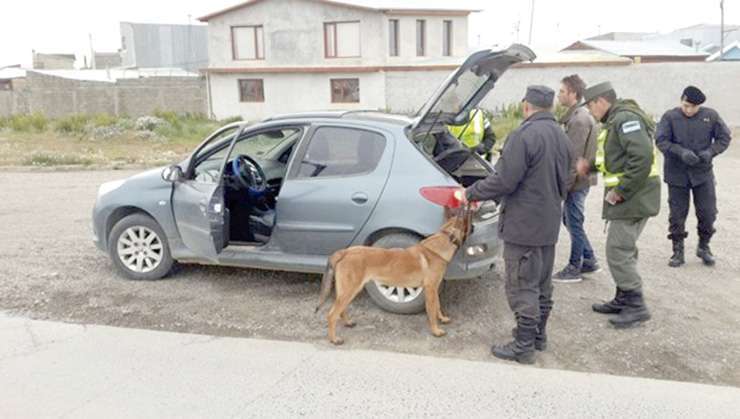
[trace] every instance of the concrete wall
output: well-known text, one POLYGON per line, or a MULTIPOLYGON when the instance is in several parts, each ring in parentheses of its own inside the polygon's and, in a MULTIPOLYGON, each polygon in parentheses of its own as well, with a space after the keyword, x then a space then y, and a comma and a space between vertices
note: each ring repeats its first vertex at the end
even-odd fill
POLYGON ((148 24, 121 22, 120 27, 123 45, 122 58, 124 67, 157 68, 165 67, 182 68, 193 71, 206 67, 208 62, 207 35, 207 27, 203 25, 176 25, 148 24))
POLYGON ((453 37, 452 56, 462 58, 468 56, 468 16, 451 17, 429 16, 400 16, 389 14, 384 17, 385 55, 388 56, 389 42, 388 38, 389 30, 388 19, 398 19, 400 27, 400 55, 396 57, 387 57, 387 63, 392 64, 416 64, 442 57, 443 51, 443 20, 452 20, 452 33, 453 37), (426 20, 426 53, 424 57, 417 57, 416 52, 416 22, 420 19, 426 20))
POLYGON ((81 81, 49 76, 28 71, 25 87, 8 92, 0 92, 0 116, 21 113, 29 113, 40 112, 51 118, 80 113, 107 113, 113 115, 141 116, 150 114, 155 110, 161 110, 207 114, 207 105, 205 79, 190 77, 156 77, 136 79, 123 79, 114 83, 81 81))
MULTIPOLYGON (((508 70, 482 104, 484 108, 494 110, 520 101, 528 84, 545 84, 558 91, 560 79, 576 72, 588 83, 593 84, 603 81, 611 81, 620 97, 633 98, 647 111, 658 118, 667 110, 678 105, 681 92, 689 83, 698 86, 708 95, 706 106, 715 108, 729 125, 740 126, 740 101, 736 98, 740 89, 740 62, 709 63, 664 63, 609 66, 577 66, 516 68, 508 70)), ((418 109, 431 95, 449 72, 393 72, 386 75, 386 98, 388 109, 401 112, 418 109)))
POLYGON ((315 110, 350 109, 386 109, 385 73, 376 72, 355 74, 347 73, 275 74, 223 75, 210 75, 211 93, 217 100, 213 100, 213 114, 219 119, 239 115, 248 120, 258 120, 271 115, 315 110), (336 78, 359 78, 360 103, 331 103, 331 93, 330 80, 336 78), (239 78, 254 78, 263 80, 265 103, 240 102, 238 82, 239 78))

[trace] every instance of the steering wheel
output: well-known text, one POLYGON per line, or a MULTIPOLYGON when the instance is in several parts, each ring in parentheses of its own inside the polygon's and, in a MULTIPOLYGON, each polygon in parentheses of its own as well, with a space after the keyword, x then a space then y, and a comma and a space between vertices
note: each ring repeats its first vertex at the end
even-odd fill
POLYGON ((259 197, 263 195, 267 188, 267 179, 261 166, 252 158, 246 155, 239 154, 232 161, 232 171, 238 183, 246 189, 251 197, 259 197))

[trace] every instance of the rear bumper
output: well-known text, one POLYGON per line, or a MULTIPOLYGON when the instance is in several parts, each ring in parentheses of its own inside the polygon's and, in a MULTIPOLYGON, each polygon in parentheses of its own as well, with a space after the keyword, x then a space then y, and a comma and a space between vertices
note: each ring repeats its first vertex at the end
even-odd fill
POLYGON ((466 279, 473 279, 481 276, 493 270, 495 265, 495 259, 499 254, 502 243, 498 236, 498 215, 489 220, 475 223, 472 235, 469 237, 450 263, 448 267, 445 279, 451 280, 466 279), (478 250, 482 249, 482 253, 471 255, 468 250, 472 248, 478 250))

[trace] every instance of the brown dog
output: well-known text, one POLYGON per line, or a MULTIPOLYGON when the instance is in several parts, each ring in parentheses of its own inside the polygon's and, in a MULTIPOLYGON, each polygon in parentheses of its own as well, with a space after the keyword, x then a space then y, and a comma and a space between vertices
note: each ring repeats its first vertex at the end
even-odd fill
POLYGON ((344 341, 336 336, 336 323, 340 316, 347 328, 355 325, 349 318, 346 311, 349 304, 360 292, 368 281, 375 280, 391 286, 424 288, 428 321, 433 335, 439 337, 446 333, 438 326, 438 320, 445 324, 451 320, 441 312, 438 292, 439 286, 444 277, 448 264, 460 246, 465 241, 470 229, 471 213, 467 208, 461 214, 448 219, 439 232, 406 249, 387 249, 363 246, 356 246, 335 252, 329 259, 326 271, 322 279, 320 299, 316 311, 321 307, 331 292, 332 282, 335 282, 336 298, 328 314, 328 336, 330 341, 338 346, 344 341))

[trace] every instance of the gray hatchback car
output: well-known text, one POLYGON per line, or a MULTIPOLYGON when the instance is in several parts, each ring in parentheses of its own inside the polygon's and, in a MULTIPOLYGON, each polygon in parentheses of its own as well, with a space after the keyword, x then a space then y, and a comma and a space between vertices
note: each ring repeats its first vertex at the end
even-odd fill
MULTIPOLYGON (((491 164, 468 150, 446 131, 446 124, 463 122, 471 109, 478 105, 510 65, 535 58, 531 50, 518 44, 503 50, 476 51, 446 80, 414 118, 369 111, 317 112, 274 117, 255 124, 233 123, 213 132, 184 162, 101 185, 93 211, 94 240, 98 248, 108 253, 118 271, 128 278, 150 280, 166 277, 175 262, 206 264, 316 273, 324 272, 329 254, 352 245, 406 247, 437 231, 443 221, 445 201, 453 190, 487 176, 493 170, 491 164)), ((499 247, 497 209, 493 203, 485 203, 475 215, 472 233, 449 266, 446 279, 473 279, 491 270, 499 247)), ((371 280, 366 289, 374 302, 385 310, 398 313, 414 313, 424 309, 424 296, 421 289, 392 287, 371 280)))

